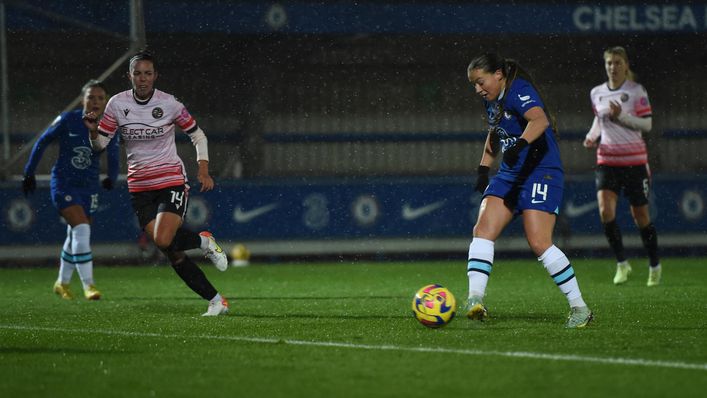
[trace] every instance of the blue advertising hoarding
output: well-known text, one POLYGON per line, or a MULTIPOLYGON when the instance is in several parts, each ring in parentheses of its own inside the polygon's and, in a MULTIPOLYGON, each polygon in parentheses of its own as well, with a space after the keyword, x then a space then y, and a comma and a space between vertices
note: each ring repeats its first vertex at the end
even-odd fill
MULTIPOLYGON (((478 213, 480 194, 473 192, 473 179, 447 178, 421 178, 417 179, 396 179, 344 180, 225 182, 212 192, 201 194, 193 190, 189 202, 187 226, 194 230, 208 229, 221 239, 239 241, 314 240, 370 238, 426 238, 469 237, 478 213)), ((30 245, 60 243, 65 238, 65 228, 49 200, 48 187, 39 187, 33 196, 25 199, 18 186, 6 184, 0 191, 1 214, 0 235, 3 245, 30 245)), ((684 179, 656 177, 651 199, 654 222, 661 234, 704 234, 707 230, 705 203, 707 196, 707 178, 684 179)), ((102 193, 99 210, 95 215, 92 239, 95 243, 134 242, 140 233, 124 184, 113 191, 102 193)), ((566 180, 564 200, 560 220, 564 233, 575 235, 603 235, 603 230, 599 221, 593 177, 587 177, 566 180)), ((634 229, 626 202, 622 199, 617 213, 620 225, 628 230, 634 229)), ((515 220, 507 230, 504 236, 522 236, 521 224, 515 220)))

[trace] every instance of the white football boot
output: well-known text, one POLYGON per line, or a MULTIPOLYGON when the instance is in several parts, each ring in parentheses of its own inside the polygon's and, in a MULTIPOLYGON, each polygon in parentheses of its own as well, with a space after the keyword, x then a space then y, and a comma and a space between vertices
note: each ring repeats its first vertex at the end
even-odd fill
POLYGON ((220 300, 216 300, 210 301, 209 305, 206 312, 201 316, 213 316, 224 315, 229 312, 229 302, 224 298, 222 296, 220 300))
POLYGON ((223 250, 217 243, 211 233, 207 231, 202 231, 199 235, 207 239, 208 239, 208 247, 205 249, 203 251, 205 258, 209 259, 216 267, 219 271, 225 271, 228 266, 228 262, 227 257, 223 250))

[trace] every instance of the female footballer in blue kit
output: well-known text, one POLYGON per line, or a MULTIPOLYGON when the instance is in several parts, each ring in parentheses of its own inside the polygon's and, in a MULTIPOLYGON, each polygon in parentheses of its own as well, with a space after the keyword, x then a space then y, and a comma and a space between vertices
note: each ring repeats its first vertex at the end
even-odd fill
MULTIPOLYGON (((70 289, 70 281, 75 268, 78 272, 83 286, 85 299, 96 300, 102 296, 94 284, 92 251, 90 246, 91 216, 98 207, 99 173, 101 152, 94 152, 91 147, 88 130, 83 123, 83 114, 90 112, 102 115, 108 100, 106 87, 101 81, 91 80, 82 87, 82 98, 83 109, 62 113, 42 135, 35 144, 25 167, 22 188, 25 195, 33 193, 36 188, 35 170, 46 148, 55 140, 59 140, 59 155, 52 169, 50 186, 52 202, 67 223, 67 234, 60 257, 59 277, 53 287, 55 293, 65 299, 72 299, 73 295, 70 289)), ((106 149, 108 164, 108 176, 101 183, 104 189, 111 190, 117 178, 119 165, 119 149, 116 140, 112 140, 106 149)))
POLYGON ((489 124, 487 139, 478 170, 478 176, 475 189, 483 194, 478 219, 473 231, 473 239, 469 248, 468 265, 469 293, 466 311, 468 319, 483 320, 489 316, 483 300, 494 257, 494 243, 504 229, 516 215, 521 215, 526 236, 530 247, 569 301, 570 313, 565 325, 568 328, 583 328, 592 320, 593 314, 583 300, 573 268, 564 253, 552 243, 552 235, 563 193, 563 170, 556 138, 544 104, 530 76, 514 60, 506 59, 492 53, 485 53, 473 59, 468 67, 467 74, 477 94, 483 98, 489 124), (489 180, 489 171, 500 149, 504 152, 498 173, 489 180))

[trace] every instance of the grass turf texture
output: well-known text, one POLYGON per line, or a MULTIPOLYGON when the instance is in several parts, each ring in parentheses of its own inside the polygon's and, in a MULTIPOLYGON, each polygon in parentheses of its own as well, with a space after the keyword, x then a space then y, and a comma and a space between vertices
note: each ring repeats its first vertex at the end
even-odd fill
MULTIPOLYGON (((261 397, 522 396, 526 397, 603 396, 679 397, 702 396, 707 389, 707 296, 705 259, 663 259, 663 284, 655 288, 646 288, 647 268, 634 261, 634 272, 626 286, 613 286, 614 263, 609 260, 573 261, 585 299, 595 311, 596 320, 585 330, 565 330, 563 326, 568 310, 566 300, 538 262, 497 259, 485 298, 492 319, 483 323, 468 321, 462 312, 444 329, 426 329, 412 318, 410 305, 415 291, 424 285, 437 282, 449 288, 463 305, 466 297, 465 262, 437 262, 258 265, 220 273, 211 267, 203 268, 217 288, 232 302, 230 316, 202 319, 207 304, 186 288, 169 267, 96 267, 97 284, 105 296, 98 302, 61 300, 50 291, 57 272, 52 269, 0 269, 0 397, 67 396, 123 397, 128 396, 238 396, 261 397)), ((74 293, 81 293, 75 274, 74 293)))

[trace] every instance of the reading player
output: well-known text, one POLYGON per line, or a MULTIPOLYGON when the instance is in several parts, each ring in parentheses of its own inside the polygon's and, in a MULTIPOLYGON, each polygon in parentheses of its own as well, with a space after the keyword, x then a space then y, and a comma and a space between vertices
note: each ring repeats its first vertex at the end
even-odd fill
POLYGON ((635 82, 626 51, 621 47, 613 47, 606 50, 603 55, 606 73, 608 78, 607 82, 593 88, 590 95, 595 116, 591 127, 583 142, 586 148, 597 148, 596 185, 600 219, 604 227, 605 235, 617 261, 617 267, 613 282, 618 285, 626 282, 632 269, 625 255, 621 232, 616 221, 616 210, 618 198, 622 192, 627 197, 633 219, 640 232, 643 244, 649 256, 649 274, 646 286, 655 286, 660 284, 661 276, 661 266, 658 253, 657 231, 650 218, 649 197, 651 178, 647 155, 647 149, 641 133, 648 133, 652 127, 652 110, 647 92, 643 86, 635 82))
POLYGON ((127 181, 133 207, 141 226, 169 260, 173 268, 182 280, 196 293, 210 302, 204 316, 217 316, 228 312, 228 302, 217 291, 200 268, 185 254, 185 250, 200 248, 219 270, 226 271, 228 264, 226 255, 209 232, 196 233, 182 227, 187 208, 190 189, 183 162, 176 152, 175 137, 175 125, 188 135, 196 149, 198 165, 198 179, 202 192, 213 190, 214 182, 209 174, 207 138, 187 109, 171 95, 155 88, 154 84, 158 76, 153 55, 142 51, 130 59, 128 75, 132 88, 112 97, 100 122, 95 114, 86 114, 85 123, 90 130, 92 147, 99 150, 105 146, 115 134, 119 134, 125 143, 128 169, 127 181))

